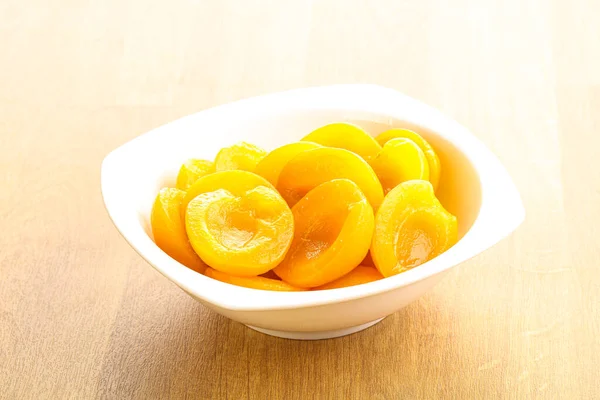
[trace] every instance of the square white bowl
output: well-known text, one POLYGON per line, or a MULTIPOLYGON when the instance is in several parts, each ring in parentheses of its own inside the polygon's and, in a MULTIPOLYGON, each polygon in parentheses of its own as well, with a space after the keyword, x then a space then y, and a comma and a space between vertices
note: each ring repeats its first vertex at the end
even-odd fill
POLYGON ((525 214, 519 194, 506 170, 492 152, 462 126, 430 107, 393 90, 373 85, 336 85, 287 91, 243 100, 202 111, 157 128, 123 145, 112 152, 103 161, 101 175, 102 192, 107 210, 116 227, 133 248, 158 271, 204 305, 225 316, 268 334, 295 339, 317 339, 341 336, 367 328, 418 298, 439 281, 450 268, 484 251, 512 232, 523 221, 525 214), (459 242, 437 258, 404 273, 372 283, 346 288, 323 291, 288 293, 249 289, 222 283, 190 270, 167 255, 153 243, 149 217, 151 208, 159 188, 173 186, 178 169, 185 160, 191 157, 213 159, 219 149, 239 141, 247 141, 270 150, 276 147, 299 139, 317 127, 340 120, 356 123, 374 136, 387 129, 399 127, 411 128, 424 136, 436 150, 442 162, 442 175, 437 195, 444 206, 459 219, 459 242))

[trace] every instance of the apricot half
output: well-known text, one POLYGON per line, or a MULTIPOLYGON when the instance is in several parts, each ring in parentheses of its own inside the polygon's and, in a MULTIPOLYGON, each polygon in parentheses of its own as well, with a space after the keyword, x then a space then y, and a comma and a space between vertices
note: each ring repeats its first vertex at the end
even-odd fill
POLYGON ((410 139, 420 147, 424 154, 427 160, 429 168, 429 181, 432 183, 434 190, 438 188, 441 171, 441 164, 438 156, 430 144, 421 136, 415 132, 407 129, 391 129, 380 134, 376 138, 380 145, 384 146, 389 140, 397 138, 403 138, 410 139))
POLYGON ((259 186, 264 186, 273 189, 275 188, 265 179, 251 172, 239 170, 232 170, 213 173, 200 178, 189 188, 182 202, 182 215, 185 215, 186 209, 190 201, 200 194, 208 192, 212 192, 221 189, 231 192, 235 196, 240 196, 250 190, 259 186))
POLYGON ((435 196, 433 188, 430 182, 422 180, 414 180, 401 183, 387 194, 375 217, 375 228, 370 253, 377 268, 383 276, 388 277, 406 271, 434 258, 455 244, 457 240, 457 218, 446 211, 435 196))
POLYGON ((378 142, 371 136, 359 127, 349 123, 334 123, 326 125, 317 129, 305 136, 302 140, 307 141, 314 142, 325 146, 346 149, 360 156, 364 159, 368 161, 377 156, 381 148, 378 142))
POLYGON ((176 188, 162 188, 158 194, 152 208, 151 215, 151 223, 154 239, 157 246, 174 259, 186 266, 198 272, 203 272, 206 266, 194 251, 188 240, 183 219, 181 213, 181 203, 186 193, 176 188))
POLYGON ((294 230, 294 219, 288 206, 275 189, 265 186, 258 186, 238 195, 224 189, 203 193, 197 196, 188 204, 185 219, 186 228, 191 245, 204 262, 216 270, 238 276, 255 276, 267 272, 282 261, 292 241, 294 230))
POLYGON ((228 274, 209 267, 205 270, 205 275, 209 277, 220 281, 238 286, 262 290, 281 291, 302 291, 306 289, 298 288, 280 280, 267 278, 262 276, 244 277, 240 277, 228 274))
POLYGON ((267 152, 260 147, 244 142, 240 142, 229 147, 222 148, 218 153, 214 162, 216 171, 237 170, 243 170, 253 172, 256 166, 261 159, 266 156, 267 152))
POLYGON ((178 174, 176 184, 177 189, 186 190, 201 177, 211 173, 215 172, 215 168, 213 162, 199 159, 188 159, 181 167, 178 174))
POLYGON ((425 180, 429 180, 429 165, 424 153, 418 145, 410 139, 402 138, 397 138, 389 141, 384 145, 382 151, 370 163, 381 183, 385 193, 387 193, 401 182, 418 179, 425 180))
POLYGON ((358 285, 371 282, 382 279, 384 278, 377 269, 369 266, 362 266, 362 265, 355 268, 347 274, 336 280, 327 284, 314 288, 314 290, 323 290, 347 287, 358 285))
POLYGON ((373 209, 360 189, 353 181, 346 179, 336 179, 321 184, 306 194, 292 209, 295 225, 294 238, 286 257, 273 271, 285 281, 295 286, 306 288, 316 287, 336 280, 349 272, 358 265, 368 252, 374 225, 373 209))
POLYGON ((321 147, 321 145, 310 142, 295 142, 280 147, 272 151, 258 163, 254 172, 268 180, 272 184, 276 186, 282 169, 291 159, 301 152, 321 147))
POLYGON ((289 161, 282 170, 278 181, 277 188, 291 207, 311 190, 321 184, 336 179, 348 179, 354 182, 365 195, 373 208, 377 210, 383 199, 383 189, 375 173, 368 163, 357 155, 347 150, 337 148, 324 147, 301 152, 289 161))

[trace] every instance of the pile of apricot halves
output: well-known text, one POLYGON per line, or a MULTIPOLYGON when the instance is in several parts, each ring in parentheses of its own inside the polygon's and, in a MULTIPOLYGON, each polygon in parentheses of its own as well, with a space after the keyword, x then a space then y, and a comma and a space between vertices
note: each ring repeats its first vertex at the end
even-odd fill
POLYGON ((191 158, 181 166, 175 188, 163 188, 158 194, 151 213, 151 224, 156 244, 171 257, 190 268, 216 280, 255 289, 287 291, 334 289, 366 283, 401 273, 432 259, 451 247, 457 241, 457 219, 440 205, 435 193, 441 173, 440 160, 428 142, 415 132, 404 129, 391 129, 374 138, 357 126, 346 123, 335 123, 318 128, 298 142, 288 144, 269 152, 244 142, 220 150, 213 162, 191 158))

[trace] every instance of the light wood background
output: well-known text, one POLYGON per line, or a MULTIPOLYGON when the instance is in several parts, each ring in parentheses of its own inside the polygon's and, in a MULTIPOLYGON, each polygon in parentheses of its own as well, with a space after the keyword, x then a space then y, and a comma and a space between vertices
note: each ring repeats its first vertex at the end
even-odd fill
POLYGON ((353 0, 275 1, 1 0, 0 11, 0 397, 8 399, 76 398, 325 399, 453 398, 458 399, 600 399, 600 252, 598 241, 600 218, 600 5, 597 1, 353 0), (527 221, 512 237, 458 268, 431 293, 367 331, 340 339, 316 342, 299 342, 267 337, 208 311, 144 263, 117 233, 105 213, 99 190, 99 164, 110 150, 153 127, 211 106, 254 95, 302 86, 369 81, 394 88, 431 104, 466 125, 500 156, 520 188, 528 213, 527 221))

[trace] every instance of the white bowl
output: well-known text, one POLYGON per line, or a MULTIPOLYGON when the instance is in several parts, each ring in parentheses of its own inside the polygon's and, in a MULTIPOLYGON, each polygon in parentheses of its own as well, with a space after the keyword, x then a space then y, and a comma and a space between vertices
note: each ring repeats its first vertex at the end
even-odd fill
POLYGON ((203 304, 220 314, 267 334, 294 339, 319 339, 341 336, 365 329, 417 299, 438 282, 450 268, 474 256, 493 245, 513 231, 524 220, 524 210, 519 194, 507 172, 492 152, 462 126, 432 108, 393 90, 371 85, 337 85, 282 92, 248 99, 202 111, 155 129, 123 145, 112 152, 103 160, 101 184, 106 208, 116 227, 135 250, 157 270, 203 304), (192 271, 168 256, 153 243, 149 219, 150 209, 160 187, 173 185, 179 166, 190 157, 213 159, 220 148, 243 140, 270 149, 299 139, 317 127, 336 121, 349 121, 359 125, 374 135, 393 127, 409 127, 422 134, 435 148, 441 159, 442 175, 438 196, 445 207, 458 217, 460 239, 456 245, 435 259, 404 273, 382 280, 358 286, 324 291, 290 293, 255 290, 226 284, 192 271))

